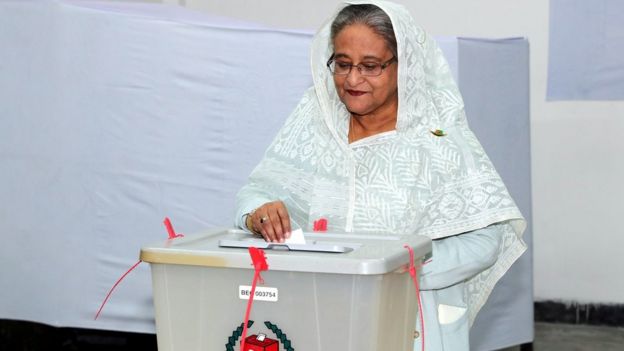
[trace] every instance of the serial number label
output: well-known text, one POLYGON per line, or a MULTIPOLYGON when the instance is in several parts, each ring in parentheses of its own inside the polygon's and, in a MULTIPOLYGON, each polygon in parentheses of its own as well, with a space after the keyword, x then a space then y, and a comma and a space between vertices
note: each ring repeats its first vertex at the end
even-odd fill
MULTIPOLYGON (((257 285, 254 294, 254 301, 259 300, 257 301, 261 301, 278 302, 278 289, 270 287, 259 287, 257 285)), ((251 286, 244 286, 240 285, 239 288, 239 298, 245 300, 249 300, 251 292, 251 286)))

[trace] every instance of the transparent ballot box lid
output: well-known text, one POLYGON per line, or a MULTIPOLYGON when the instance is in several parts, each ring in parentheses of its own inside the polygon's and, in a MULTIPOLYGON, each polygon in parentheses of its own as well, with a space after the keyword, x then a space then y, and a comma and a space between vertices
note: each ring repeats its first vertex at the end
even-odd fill
POLYGON ((308 272, 370 275, 383 274, 394 271, 409 263, 409 251, 403 246, 408 245, 413 248, 416 263, 431 252, 431 240, 427 237, 416 235, 397 236, 393 235, 322 233, 304 233, 306 244, 269 243, 260 238, 238 229, 215 229, 197 234, 163 241, 143 247, 141 251, 141 260, 149 263, 202 266, 212 267, 253 269, 247 247, 255 247, 264 249, 270 270, 278 271, 308 272))

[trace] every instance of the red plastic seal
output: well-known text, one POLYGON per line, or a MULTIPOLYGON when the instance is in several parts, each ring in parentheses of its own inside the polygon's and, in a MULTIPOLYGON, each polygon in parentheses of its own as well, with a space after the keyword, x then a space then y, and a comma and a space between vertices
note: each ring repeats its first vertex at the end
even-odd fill
POLYGON ((321 218, 313 222, 313 231, 316 232, 323 232, 327 231, 327 219, 323 218, 321 218))
POLYGON ((260 275, 260 271, 265 271, 269 268, 267 263, 265 254, 263 250, 255 247, 251 247, 248 249, 251 257, 255 272, 253 278, 251 290, 244 319, 244 324, 242 335, 241 346, 241 350, 263 350, 253 348, 251 349, 246 347, 248 338, 246 336, 249 317, 253 303, 253 299, 255 292, 257 282, 259 281, 263 284, 263 281, 260 275))

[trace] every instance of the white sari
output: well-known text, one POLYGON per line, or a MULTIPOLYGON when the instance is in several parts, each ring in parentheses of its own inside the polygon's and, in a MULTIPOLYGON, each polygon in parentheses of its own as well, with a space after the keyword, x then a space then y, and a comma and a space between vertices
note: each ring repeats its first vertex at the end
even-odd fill
MULTIPOLYGON (((281 199, 286 205, 293 221, 305 230, 311 230, 313 222, 320 218, 327 218, 329 231, 346 232, 426 235, 432 239, 441 239, 495 225, 499 243, 493 263, 478 273, 449 288, 463 301, 457 303, 465 306, 466 333, 496 283, 527 247, 521 239, 525 226, 525 221, 486 154, 467 124, 461 96, 445 59, 433 39, 417 26, 408 11, 401 5, 378 1, 350 2, 351 3, 372 3, 384 10, 393 23, 398 49, 398 87, 399 103, 396 130, 373 136, 348 144, 349 114, 336 92, 332 76, 325 65, 333 51, 330 39, 330 26, 337 13, 347 4, 341 5, 316 34, 312 46, 311 62, 314 86, 307 91, 270 146, 263 159, 250 176, 248 184, 239 192, 237 218, 239 226, 241 216, 266 202, 281 199)), ((445 258, 436 255, 435 246, 433 260, 445 258)), ((439 313, 433 320, 441 322, 439 313)))

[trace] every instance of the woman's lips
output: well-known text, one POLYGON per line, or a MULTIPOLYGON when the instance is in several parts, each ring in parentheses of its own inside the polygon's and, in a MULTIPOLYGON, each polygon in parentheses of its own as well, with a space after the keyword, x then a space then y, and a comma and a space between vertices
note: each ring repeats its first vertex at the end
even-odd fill
POLYGON ((352 96, 360 96, 366 94, 366 92, 364 91, 350 90, 346 90, 347 93, 352 96))

